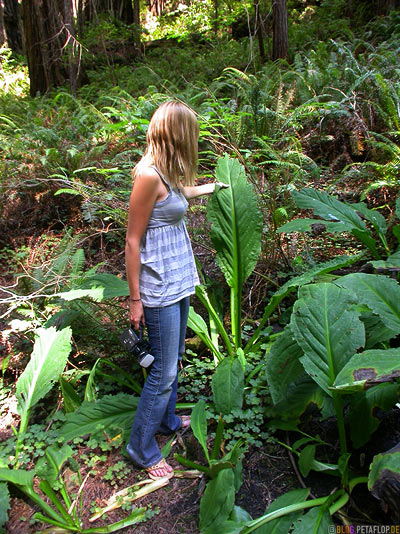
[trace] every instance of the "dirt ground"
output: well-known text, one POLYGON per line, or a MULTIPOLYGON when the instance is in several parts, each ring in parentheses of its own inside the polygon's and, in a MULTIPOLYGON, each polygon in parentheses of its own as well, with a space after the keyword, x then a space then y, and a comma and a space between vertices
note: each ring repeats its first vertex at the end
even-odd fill
MULTIPOLYGON (((236 497, 236 503, 246 509, 254 519, 263 514, 268 505, 280 495, 291 489, 302 487, 309 487, 314 497, 324 496, 334 490, 338 481, 334 478, 313 472, 303 481, 295 465, 286 448, 276 443, 268 442, 261 448, 250 448, 243 460, 243 483, 236 497)), ((199 532, 198 527, 199 502, 205 486, 205 480, 201 478, 191 479, 172 478, 166 487, 160 489, 150 495, 136 501, 136 507, 149 507, 155 512, 154 516, 144 523, 128 527, 121 531, 127 534, 159 534, 165 532, 169 534, 195 534, 199 532)), ((103 477, 108 466, 122 459, 121 450, 114 450, 109 456, 105 465, 93 476, 89 476, 82 493, 83 501, 82 518, 85 528, 96 527, 122 519, 129 513, 120 509, 109 513, 105 520, 101 519, 89 524, 90 508, 95 501, 97 505, 103 505, 105 500, 117 491, 135 483, 143 477, 143 473, 132 466, 131 474, 119 485, 113 488, 103 477)), ((394 524, 391 514, 364 488, 360 487, 353 494, 350 504, 345 511, 346 520, 353 524, 394 524)), ((396 408, 384 415, 380 428, 366 448, 354 455, 356 459, 362 455, 368 460, 378 453, 392 447, 395 443, 400 441, 400 410, 396 408)), ((19 495, 12 493, 11 508, 6 526, 6 534, 34 534, 49 526, 37 524, 31 525, 29 521, 37 510, 19 495)), ((328 422, 319 428, 322 437, 335 440, 334 422, 328 422)), ((184 469, 173 458, 173 452, 181 452, 178 443, 174 447, 168 460, 175 469, 184 469)), ((194 439, 191 432, 186 432, 182 438, 186 446, 194 439)), ((280 441, 295 440, 296 436, 283 433, 279 437, 280 441)), ((167 439, 160 436, 159 441, 160 446, 164 445, 167 439)), ((46 534, 52 534, 55 530, 46 530, 46 534)), ((82 477, 86 476, 83 470, 82 477)))

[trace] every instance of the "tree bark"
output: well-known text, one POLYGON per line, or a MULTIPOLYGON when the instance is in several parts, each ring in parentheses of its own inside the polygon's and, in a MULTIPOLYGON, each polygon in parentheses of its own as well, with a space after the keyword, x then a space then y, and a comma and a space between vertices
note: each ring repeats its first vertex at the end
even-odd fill
MULTIPOLYGON (((155 16, 161 16, 165 7, 165 0, 149 0, 149 11, 155 16)), ((135 3, 136 0, 134 0, 135 3)))
POLYGON ((132 0, 78 0, 78 27, 80 32, 84 21, 91 22, 95 20, 96 14, 107 13, 116 19, 131 25, 134 21, 134 7, 132 4, 132 0))
POLYGON ((72 93, 76 92, 78 84, 80 61, 80 50, 76 38, 73 13, 73 8, 71 0, 64 0, 64 23, 68 41, 67 40, 68 65, 68 69, 70 88, 72 93))
POLYGON ((219 23, 219 0, 213 0, 214 14, 214 19, 212 25, 213 26, 213 30, 216 36, 218 35, 219 23))
POLYGON ((21 26, 20 21, 19 5, 17 0, 0 0, 3 10, 3 20, 5 36, 5 42, 10 49, 17 53, 21 53, 23 49, 22 44, 21 26))
POLYGON ((84 34, 84 24, 85 20, 84 9, 84 1, 82 0, 78 0, 77 11, 77 16, 78 34, 80 38, 82 38, 84 34))
POLYGON ((265 51, 263 34, 262 29, 262 22, 260 14, 260 11, 259 0, 254 0, 255 18, 255 32, 257 35, 259 47, 260 60, 262 64, 265 62, 265 51))
POLYGON ((274 0, 273 5, 273 52, 272 50, 273 61, 281 58, 286 60, 288 53, 288 33, 287 10, 286 0, 274 0))
POLYGON ((133 35, 136 52, 139 56, 142 54, 141 44, 141 40, 140 35, 141 37, 140 18, 140 0, 133 0, 133 22, 135 26, 133 35))
POLYGON ((119 16, 118 18, 122 21, 129 25, 133 23, 134 21, 134 14, 133 9, 132 0, 120 0, 119 16))
POLYGON ((387 16, 390 12, 396 8, 396 0, 378 0, 377 11, 378 15, 382 15, 387 16))
POLYGON ((30 96, 46 93, 50 88, 62 86, 68 81, 72 90, 76 89, 80 82, 78 74, 78 64, 79 56, 76 45, 72 11, 72 0, 22 0, 24 29, 28 67, 30 79, 30 96))
POLYGON ((4 0, 0 0, 0 46, 6 45, 7 47, 7 37, 4 22, 4 0))

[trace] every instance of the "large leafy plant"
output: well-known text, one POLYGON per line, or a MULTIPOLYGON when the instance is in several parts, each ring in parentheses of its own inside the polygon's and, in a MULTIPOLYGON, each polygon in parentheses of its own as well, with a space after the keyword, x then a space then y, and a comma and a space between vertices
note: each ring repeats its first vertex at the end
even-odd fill
MULTIPOLYGON (((357 477, 349 468, 350 455, 346 425, 346 417, 350 425, 350 436, 354 447, 358 448, 367 442, 380 423, 376 415, 376 408, 387 410, 396 404, 400 388, 398 381, 399 376, 400 349, 390 348, 390 341, 400 333, 400 286, 396 281, 385 276, 356 273, 339 278, 335 283, 323 283, 307 285, 299 289, 299 297, 294 306, 290 323, 272 347, 266 359, 266 372, 273 402, 274 425, 287 429, 296 429, 300 416, 310 404, 318 405, 326 416, 332 414, 336 415, 340 448, 339 459, 334 463, 317 460, 316 455, 319 438, 302 438, 291 450, 298 455, 300 472, 306 477, 311 469, 340 476, 343 489, 348 495, 357 483, 368 481, 365 477, 357 477)), ((373 487, 379 477, 376 461, 368 483, 373 487)), ((381 463, 382 467, 391 462, 390 458, 381 463)))
POLYGON ((356 261, 357 257, 344 257, 316 266, 306 273, 292 279, 279 289, 272 297, 266 308, 257 328, 246 345, 242 348, 242 309, 241 305, 244 283, 253 271, 257 263, 260 251, 262 218, 258 208, 256 196, 250 184, 247 183, 244 170, 238 161, 225 157, 219 159, 215 174, 218 181, 228 184, 230 188, 218 190, 208 203, 208 217, 211 223, 211 238, 216 250, 216 260, 221 269, 230 288, 231 334, 224 326, 216 297, 206 284, 196 287, 196 294, 207 310, 209 317, 209 328, 201 316, 191 307, 189 317, 189 325, 199 336, 213 353, 217 362, 224 358, 215 333, 219 335, 229 356, 241 353, 239 349, 243 348, 244 354, 256 349, 260 335, 268 319, 283 299, 297 287, 309 282, 319 275, 327 273, 356 261))
MULTIPOLYGON (((238 161, 225 156, 219 159, 215 173, 218 181, 228 184, 228 188, 219 190, 209 201, 207 214, 211 224, 211 238, 216 250, 216 260, 223 273, 230 288, 230 302, 233 345, 237 350, 241 345, 241 333, 242 309, 241 304, 242 292, 244 283, 255 267, 260 251, 261 240, 262 218, 257 206, 257 200, 250 184, 247 182, 243 168, 238 161)), ((198 289, 197 294, 205 305, 224 340, 228 352, 232 355, 233 348, 213 306, 205 288, 198 289)), ((191 322, 195 323, 194 310, 190 311, 191 322)))
MULTIPOLYGON (((5 468, 0 468, 0 481, 10 483, 30 499, 42 511, 34 513, 34 519, 50 524, 57 528, 50 531, 55 532, 75 532, 83 534, 105 534, 118 531, 124 528, 142 521, 146 520, 146 508, 135 509, 125 518, 115 523, 100 527, 84 528, 81 516, 81 500, 80 495, 83 490, 86 480, 82 481, 78 472, 80 485, 76 496, 72 497, 68 490, 68 483, 63 474, 63 470, 67 461, 73 462, 73 450, 67 445, 60 447, 55 445, 47 448, 44 455, 33 470, 29 471, 20 469, 16 470, 5 468), (34 482, 36 476, 39 480, 39 487, 47 500, 43 499, 34 482)), ((6 495, 6 488, 4 484, 0 484, 0 502, 6 495)))
POLYGON ((248 514, 242 509, 234 504, 235 500, 235 494, 240 488, 242 481, 242 468, 241 457, 245 451, 246 447, 242 440, 238 440, 230 451, 224 454, 223 447, 224 416, 230 414, 235 407, 240 407, 242 402, 244 375, 244 368, 237 358, 225 358, 218 367, 213 379, 213 399, 219 417, 211 453, 208 449, 207 422, 207 409, 204 400, 199 400, 192 411, 191 420, 191 426, 193 433, 203 450, 207 465, 200 464, 175 453, 175 458, 184 465, 196 469, 204 474, 208 479, 205 491, 200 502, 199 527, 202 533, 211 534, 216 531, 215 529, 226 521, 234 520, 238 517, 248 519, 248 514), (227 370, 223 367, 231 367, 227 370), (231 379, 226 380, 227 376, 231 379))
POLYGON ((400 389, 399 373, 400 349, 389 348, 389 341, 400 333, 400 285, 395 281, 379 275, 352 274, 339 279, 334 283, 322 283, 305 285, 299 289, 299 297, 294 306, 291 321, 272 347, 266 358, 267 376, 274 405, 274 425, 286 429, 296 430, 299 417, 311 403, 324 409, 324 415, 335 414, 337 418, 340 444, 340 456, 335 464, 316 459, 316 444, 330 445, 319 438, 305 435, 290 448, 299 458, 299 467, 303 476, 307 476, 311 469, 341 477, 342 485, 328 496, 308 499, 309 489, 293 490, 275 500, 261 517, 253 519, 243 510, 222 514, 217 531, 225 534, 247 534, 258 532, 298 533, 308 531, 319 533, 325 532, 333 522, 332 516, 348 503, 353 490, 359 483, 366 483, 373 494, 379 497, 381 484, 387 476, 398 476, 400 454, 397 448, 374 457, 368 476, 358 476, 349 469, 350 454, 345 424, 345 406, 351 427, 353 446, 358 447, 366 442, 379 423, 375 415, 375 408, 388 409, 396 403, 400 389))
MULTIPOLYGON (((293 191, 292 196, 297 205, 303 209, 312 210, 314 214, 322 218, 327 231, 333 233, 349 232, 362 242, 373 256, 375 260, 390 257, 391 253, 387 237, 387 225, 383 215, 376 210, 369 209, 364 202, 352 204, 340 201, 324 192, 311 189, 303 189, 299 191, 293 191)), ((306 219, 296 219, 281 226, 278 231, 287 233, 296 232, 311 232, 313 224, 321 224, 321 219, 306 219)), ((400 243, 400 224, 395 224, 391 230, 400 243)), ((400 197, 396 203, 396 216, 400 220, 400 197)))
POLYGON ((67 362, 67 359, 71 349, 71 330, 69 327, 58 331, 53 327, 46 329, 42 328, 38 330, 36 339, 29 363, 20 377, 17 382, 16 393, 18 404, 18 410, 21 416, 21 420, 17 438, 16 455, 17 459, 28 425, 29 417, 32 409, 50 390, 54 382, 57 381, 67 362))

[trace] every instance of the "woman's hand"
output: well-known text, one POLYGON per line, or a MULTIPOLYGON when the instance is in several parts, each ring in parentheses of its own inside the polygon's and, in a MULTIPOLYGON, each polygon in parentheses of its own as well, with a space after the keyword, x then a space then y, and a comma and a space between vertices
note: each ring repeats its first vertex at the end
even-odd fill
POLYGON ((231 185, 221 182, 215 182, 215 186, 219 186, 222 189, 229 188, 230 186, 231 185))
POLYGON ((129 305, 129 316, 130 322, 134 329, 137 330, 139 329, 140 323, 145 324, 144 317, 143 306, 141 300, 135 301, 130 300, 129 305))

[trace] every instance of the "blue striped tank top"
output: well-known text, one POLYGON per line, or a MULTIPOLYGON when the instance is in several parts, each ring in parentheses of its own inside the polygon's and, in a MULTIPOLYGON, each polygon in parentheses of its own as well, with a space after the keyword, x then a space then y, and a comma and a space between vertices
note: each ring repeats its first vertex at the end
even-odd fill
POLYGON ((199 284, 199 280, 191 245, 184 220, 184 216, 188 206, 187 200, 181 192, 171 187, 166 178, 160 174, 156 168, 152 167, 158 173, 168 189, 167 197, 161 201, 156 203, 149 219, 147 228, 142 238, 140 248, 140 263, 139 288, 143 305, 147 307, 160 307, 172 304, 194 293, 195 286, 199 284))

